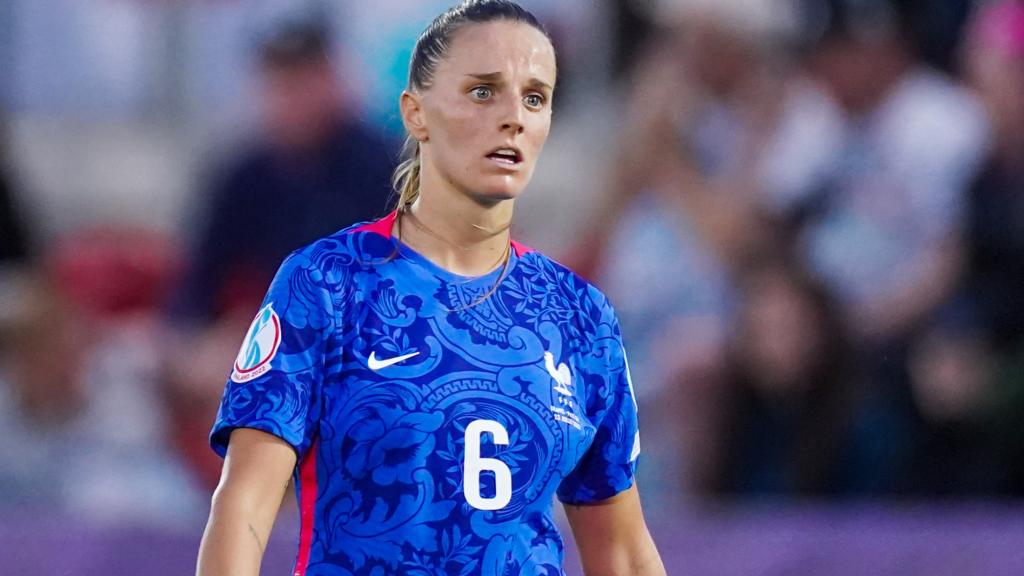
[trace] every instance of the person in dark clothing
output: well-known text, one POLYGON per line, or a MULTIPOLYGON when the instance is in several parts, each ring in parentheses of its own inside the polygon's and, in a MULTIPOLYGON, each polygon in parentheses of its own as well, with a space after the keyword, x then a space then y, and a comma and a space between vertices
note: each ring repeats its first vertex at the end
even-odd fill
POLYGON ((897 493, 917 497, 990 497, 1000 492, 1005 482, 1007 467, 998 423, 1000 414, 1005 408, 997 399, 1004 394, 1001 390, 989 345, 967 310, 951 310, 946 311, 918 340, 911 351, 909 370, 914 411, 911 420, 910 448, 897 493))
POLYGON ((881 421, 866 425, 864 418, 878 415, 865 409, 874 402, 853 371, 843 325, 831 296, 798 266, 784 258, 764 261, 744 270, 740 278, 743 300, 730 353, 728 374, 724 382, 724 403, 713 440, 718 455, 709 475, 709 493, 739 497, 851 495, 869 493, 889 482, 891 455, 871 449, 875 443, 868 436, 881 421))
POLYGON ((970 197, 968 231, 969 238, 966 289, 972 298, 990 331, 993 343, 999 352, 1013 352, 1016 346, 1024 340, 1024 237, 1024 168, 1005 165, 993 160, 972 188, 970 197))
POLYGON ((23 216, 14 197, 14 192, 5 161, 3 145, 3 126, 2 119, 0 119, 0 266, 5 264, 24 261, 28 255, 28 240, 23 220, 23 216))
POLYGON ((992 125, 993 141, 985 167, 974 183, 968 198, 967 245, 967 271, 964 289, 978 311, 997 351, 1002 354, 1014 354, 1024 339, 1024 201, 1024 5, 1017 2, 1004 1, 990 4, 980 11, 972 23, 964 55, 964 76, 982 99, 992 125))
POLYGON ((352 114, 353 103, 347 101, 330 58, 330 44, 326 30, 318 22, 298 21, 279 25, 262 38, 259 48, 265 136, 226 170, 213 189, 205 227, 195 247, 191 269, 174 308, 175 319, 207 322, 235 312, 250 316, 280 261, 290 252, 341 228, 382 215, 386 209, 396 148, 352 114), (258 233, 239 233, 244 228, 258 233))
POLYGON ((5 175, 0 171, 0 264, 23 260, 27 254, 26 240, 20 219, 13 201, 11 188, 5 175))
POLYGON ((316 239, 353 223, 372 219, 383 211, 387 199, 389 173, 392 167, 386 144, 364 126, 349 124, 334 127, 319 151, 306 155, 284 155, 268 148, 255 151, 233 169, 217 190, 211 216, 196 253, 186 312, 207 320, 230 312, 239 306, 255 305, 263 295, 258 294, 271 278, 277 263, 292 251, 316 239), (259 234, 238 234, 241 222, 259 234))
POLYGON ((264 36, 258 45, 264 136, 224 169, 211 187, 205 221, 196 238, 186 275, 168 310, 175 351, 168 358, 189 358, 188 362, 169 361, 165 368, 165 404, 168 408, 174 445, 198 482, 215 482, 220 470, 220 460, 208 450, 207 441, 211 415, 219 398, 225 361, 239 345, 238 336, 256 310, 280 262, 292 251, 358 222, 375 219, 387 212, 391 176, 399 149, 359 119, 329 58, 330 46, 325 29, 307 21, 282 24, 264 36))

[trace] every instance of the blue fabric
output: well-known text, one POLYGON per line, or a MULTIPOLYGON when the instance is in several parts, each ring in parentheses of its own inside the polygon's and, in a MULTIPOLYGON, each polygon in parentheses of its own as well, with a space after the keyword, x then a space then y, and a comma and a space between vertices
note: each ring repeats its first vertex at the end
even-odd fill
POLYGON ((552 518, 553 495, 572 504, 607 499, 633 485, 638 422, 618 325, 607 299, 585 280, 535 251, 512 257, 508 270, 479 278, 459 277, 440 268, 410 249, 364 226, 348 229, 293 253, 282 265, 236 361, 211 438, 215 450, 224 455, 232 428, 250 427, 277 435, 294 447, 300 459, 314 453, 318 478, 309 575, 458 574, 562 574, 563 545, 552 518), (465 484, 475 482, 485 503, 501 503, 499 472, 486 471, 488 466, 508 469, 512 494, 495 510, 477 508, 465 484), (507 432, 507 443, 496 442, 493 432, 477 433, 480 420, 507 432), (479 445, 478 460, 466 453, 469 440, 479 445), (482 461, 484 472, 465 471, 482 461), (482 300, 499 278, 498 290, 482 300))

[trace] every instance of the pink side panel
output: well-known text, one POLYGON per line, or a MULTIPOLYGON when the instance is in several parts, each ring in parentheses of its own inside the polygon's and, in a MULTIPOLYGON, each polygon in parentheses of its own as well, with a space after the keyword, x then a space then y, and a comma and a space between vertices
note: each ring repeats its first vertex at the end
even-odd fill
POLYGON ((297 559, 293 576, 305 576, 307 570, 312 544, 315 515, 315 508, 318 491, 317 466, 317 443, 314 442, 303 459, 300 468, 300 535, 297 559))

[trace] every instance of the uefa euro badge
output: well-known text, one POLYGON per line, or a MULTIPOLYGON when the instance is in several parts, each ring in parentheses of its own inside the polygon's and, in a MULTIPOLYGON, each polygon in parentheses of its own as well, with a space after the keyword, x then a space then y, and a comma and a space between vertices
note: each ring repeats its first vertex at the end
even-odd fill
POLYGON ((247 382, 264 374, 271 369, 271 361, 276 354, 281 342, 281 324, 278 316, 272 307, 273 303, 268 303, 257 315, 249 328, 234 364, 231 379, 239 383, 247 382))

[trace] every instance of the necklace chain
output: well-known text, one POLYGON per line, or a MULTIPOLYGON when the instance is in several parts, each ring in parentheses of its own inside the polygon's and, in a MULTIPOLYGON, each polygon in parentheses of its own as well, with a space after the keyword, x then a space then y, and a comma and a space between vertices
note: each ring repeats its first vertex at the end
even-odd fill
MULTIPOLYGON (((469 252, 475 247, 471 246, 462 246, 447 239, 430 229, 420 222, 418 218, 408 208, 404 208, 399 212, 398 227, 398 240, 401 241, 402 237, 402 228, 401 224, 405 215, 410 216, 410 222, 419 230, 437 240, 464 252, 469 252)), ((507 267, 511 253, 511 242, 507 241, 500 257, 495 263, 502 262, 502 268, 507 267)), ((508 230, 510 226, 506 226, 491 235, 496 235, 508 230)), ((486 230, 482 226, 473 225, 482 230, 486 230)))
MULTIPOLYGON (((510 239, 505 244, 505 249, 500 259, 501 265, 501 271, 495 282, 487 293, 480 298, 469 304, 456 309, 452 309, 442 306, 445 311, 450 313, 471 308, 484 302, 497 291, 499 284, 503 281, 508 270, 511 259, 512 248, 510 239)), ((406 206, 399 210, 397 221, 397 240, 401 244, 402 236, 402 224, 403 216, 408 213, 413 219, 413 224, 425 233, 443 242, 462 250, 468 250, 469 248, 457 245, 447 240, 418 223, 416 217, 409 211, 406 206)), ((508 229, 509 225, 495 233, 496 234, 508 229)), ((466 282, 472 281, 472 279, 467 279, 466 282)), ((476 226, 478 228, 483 229, 482 227, 476 226)))
MULTIPOLYGON (((448 239, 426 226, 410 209, 406 208, 402 210, 402 215, 408 215, 412 224, 421 231, 437 240, 462 251, 467 252, 473 250, 476 246, 464 246, 448 239)), ((473 227, 480 230, 491 232, 490 237, 503 233, 509 229, 511 225, 507 225, 498 230, 492 232, 486 228, 473 223, 473 227)))

